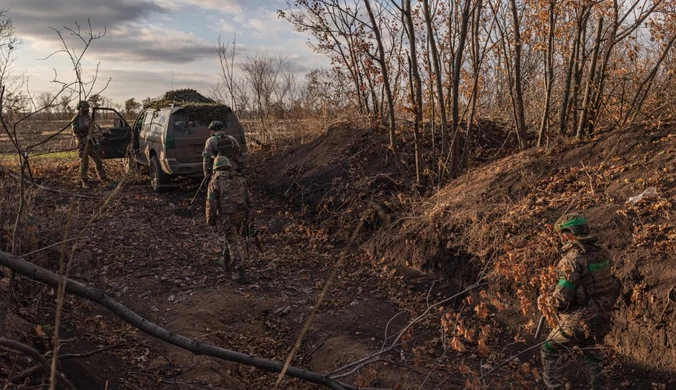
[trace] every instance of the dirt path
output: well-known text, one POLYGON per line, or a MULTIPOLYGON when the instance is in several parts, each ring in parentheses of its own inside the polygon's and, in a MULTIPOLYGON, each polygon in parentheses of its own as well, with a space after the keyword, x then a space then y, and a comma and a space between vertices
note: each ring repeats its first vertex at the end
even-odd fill
MULTIPOLYGON (((80 252, 75 278, 103 288, 143 316, 177 333, 205 342, 266 358, 283 361, 307 318, 328 275, 339 259, 341 248, 337 248, 325 232, 318 230, 298 219, 282 205, 256 194, 258 209, 258 226, 262 228, 263 254, 250 244, 252 284, 243 286, 230 282, 216 261, 220 247, 218 238, 204 223, 204 193, 190 206, 190 199, 198 184, 182 181, 182 187, 166 194, 153 194, 143 180, 132 181, 111 208, 91 229, 92 234, 80 252)), ((326 372, 363 357, 381 347, 387 322, 392 330, 402 326, 408 316, 402 314, 390 322, 403 306, 392 301, 394 295, 404 302, 402 293, 391 293, 406 282, 383 267, 375 267, 359 258, 352 258, 344 265, 317 316, 294 363, 319 372, 326 372)), ((118 335, 130 330, 116 321, 101 321, 102 326, 111 327, 111 334, 133 345, 133 351, 118 352, 120 371, 114 381, 120 388, 153 385, 145 388, 174 388, 253 389, 268 388, 276 377, 258 370, 197 356, 167 345, 142 334, 118 335)), ((81 304, 84 314, 110 316, 90 305, 81 304)), ((385 371, 376 376, 390 378, 379 385, 393 386, 391 374, 385 371)), ((287 388, 300 388, 299 381, 285 381, 287 388)), ((83 322, 83 318, 71 312, 71 323, 83 322)))

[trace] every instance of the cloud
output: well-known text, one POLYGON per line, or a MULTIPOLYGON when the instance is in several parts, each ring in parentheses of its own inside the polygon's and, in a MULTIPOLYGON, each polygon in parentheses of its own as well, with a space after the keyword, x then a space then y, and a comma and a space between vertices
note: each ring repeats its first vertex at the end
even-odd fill
POLYGON ((53 51, 62 47, 58 36, 50 27, 58 29, 70 45, 82 47, 82 43, 72 36, 63 26, 75 28, 75 21, 81 25, 84 32, 90 30, 86 20, 91 21, 94 33, 105 32, 105 36, 92 43, 88 59, 96 59, 172 63, 176 64, 189 63, 205 57, 213 57, 215 52, 214 43, 206 43, 193 34, 170 28, 161 27, 147 22, 147 18, 156 14, 167 14, 168 10, 153 2, 129 0, 51 0, 47 2, 40 0, 9 0, 10 16, 14 21, 19 36, 46 51, 53 51))
POLYGON ((248 9, 254 1, 242 0, 157 0, 158 4, 167 9, 174 11, 181 11, 187 9, 193 9, 197 7, 202 9, 219 11, 229 15, 234 15, 239 20, 243 19, 247 9, 248 9))
POLYGON ((172 63, 179 64, 192 62, 202 58, 216 58, 215 44, 204 43, 195 35, 177 30, 146 24, 142 22, 130 22, 110 30, 110 39, 104 39, 96 43, 101 45, 95 52, 101 59, 127 61, 172 63))
POLYGON ((89 18, 94 26, 114 26, 127 22, 141 19, 155 13, 166 12, 160 6, 153 2, 141 0, 5 0, 5 7, 9 9, 8 16, 12 18, 19 34, 40 38, 49 38, 55 34, 49 27, 60 29, 65 25, 73 27, 76 21, 84 25, 89 18))

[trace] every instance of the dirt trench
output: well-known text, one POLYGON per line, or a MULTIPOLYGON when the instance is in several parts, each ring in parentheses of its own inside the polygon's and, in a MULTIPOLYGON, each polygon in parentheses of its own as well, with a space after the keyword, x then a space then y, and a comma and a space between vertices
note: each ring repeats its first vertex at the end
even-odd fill
MULTIPOLYGON (((313 307, 327 277, 337 264, 343 249, 326 230, 295 216, 287 206, 266 197, 259 185, 253 184, 257 207, 257 224, 262 231, 263 253, 259 252, 252 243, 249 247, 253 284, 242 286, 231 282, 216 262, 221 247, 217 237, 204 223, 204 192, 191 206, 190 199, 200 183, 179 180, 178 188, 165 194, 153 194, 142 176, 131 181, 101 218, 94 223, 76 255, 73 278, 104 290, 144 317, 172 331, 200 341, 269 359, 284 361, 313 307)), ((248 367, 192 354, 152 338, 123 323, 106 310, 71 296, 66 305, 63 353, 75 354, 113 345, 120 346, 84 359, 65 360, 61 367, 79 389, 267 389, 274 383, 275 375, 248 367)), ((293 364, 323 374, 381 349, 386 328, 390 335, 409 321, 405 306, 428 293, 429 278, 419 273, 400 274, 358 255, 347 259, 341 267, 325 301, 320 308, 293 364)), ((399 384, 420 382, 419 375, 410 376, 403 370, 385 365, 376 371, 358 372, 341 379, 346 382, 393 388, 399 384)), ((281 388, 317 388, 289 378, 281 388)), ((90 195, 106 196, 111 189, 95 184, 90 195)), ((78 207, 91 210, 99 201, 93 199, 81 201, 78 207)), ((53 218, 65 218, 67 210, 60 205, 53 210, 53 218)), ((78 191, 67 177, 61 177, 69 191, 78 191)), ((76 223, 83 225, 87 212, 76 223)), ((24 334, 34 333, 29 327, 24 334)))

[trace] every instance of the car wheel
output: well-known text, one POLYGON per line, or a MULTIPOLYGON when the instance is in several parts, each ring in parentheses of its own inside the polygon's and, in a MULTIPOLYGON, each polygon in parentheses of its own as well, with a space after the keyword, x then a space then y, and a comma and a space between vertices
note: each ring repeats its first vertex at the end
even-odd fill
POLYGON ((165 173, 162 169, 157 156, 154 156, 151 158, 149 170, 150 182, 152 189, 156 192, 163 192, 167 190, 170 182, 170 176, 165 173))

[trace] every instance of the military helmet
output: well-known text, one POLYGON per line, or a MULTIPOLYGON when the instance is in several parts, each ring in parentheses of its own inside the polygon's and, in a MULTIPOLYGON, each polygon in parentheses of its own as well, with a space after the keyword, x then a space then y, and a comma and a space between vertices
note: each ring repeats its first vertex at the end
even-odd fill
POLYGON ((555 224, 554 229, 555 232, 567 232, 571 233, 576 236, 586 236, 590 234, 590 230, 587 218, 581 214, 575 213, 568 213, 559 218, 555 224))
POLYGON ((228 158, 224 156, 219 156, 215 158, 213 165, 213 170, 232 168, 232 166, 228 158))
POLYGON ((220 131, 224 131, 225 129, 225 125, 220 121, 212 121, 209 126, 209 130, 213 132, 220 131))
POLYGON ((90 106, 88 102, 86 101, 79 101, 77 105, 77 110, 85 109, 89 109, 90 106))

